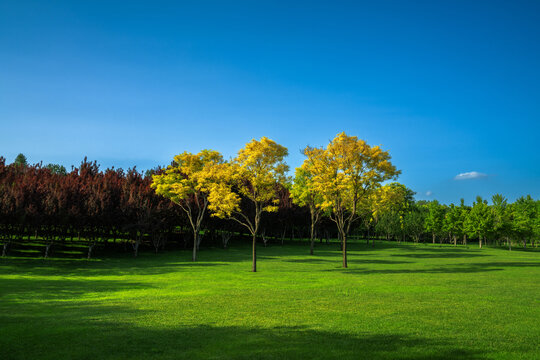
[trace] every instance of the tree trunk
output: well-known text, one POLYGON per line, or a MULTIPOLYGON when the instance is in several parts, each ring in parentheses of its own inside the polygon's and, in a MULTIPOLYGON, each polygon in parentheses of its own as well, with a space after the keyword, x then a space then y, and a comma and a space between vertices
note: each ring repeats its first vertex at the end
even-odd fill
POLYGON ((140 243, 138 239, 137 239, 133 245, 134 255, 134 257, 137 257, 138 256, 138 252, 139 244, 140 243))
POLYGON ((507 238, 506 238, 509 249, 510 252, 512 249, 511 244, 511 242, 508 236, 507 238))
POLYGON ((196 261, 197 259, 198 240, 198 233, 195 229, 194 232, 193 249, 192 257, 192 261, 196 261))
POLYGON ((6 257, 7 256, 7 252, 9 244, 9 242, 4 242, 3 247, 2 253, 2 257, 6 257))
POLYGON ((436 241, 436 238, 435 233, 432 233, 432 239, 434 245, 436 241))
POLYGON ((346 234, 342 234, 342 240, 343 258, 343 267, 346 268, 348 267, 347 258, 347 238, 346 234))
POLYGON ((315 232, 315 225, 313 221, 313 215, 312 217, 311 228, 310 237, 311 235, 310 250, 310 255, 314 255, 314 250, 315 232))
POLYGON ((94 247, 95 244, 91 244, 88 249, 87 259, 90 260, 92 255, 92 251, 94 247))
POLYGON ((457 236, 455 235, 453 236, 454 242, 454 246, 457 247, 457 236))
POLYGON ((256 264, 256 234, 253 234, 252 245, 252 272, 256 272, 257 271, 256 264))
POLYGON ((52 243, 48 244, 47 243, 45 251, 44 258, 48 258, 49 257, 50 249, 51 245, 52 247, 52 243))
POLYGON ((482 236, 479 236, 479 248, 482 248, 482 236))
POLYGON ((523 241, 524 249, 526 249, 527 245, 527 241, 525 238, 523 241))

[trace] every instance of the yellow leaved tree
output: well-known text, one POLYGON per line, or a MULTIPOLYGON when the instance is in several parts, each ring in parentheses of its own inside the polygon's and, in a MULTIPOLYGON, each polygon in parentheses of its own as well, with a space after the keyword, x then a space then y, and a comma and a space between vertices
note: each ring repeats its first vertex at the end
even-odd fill
POLYGON ((231 219, 245 227, 252 236, 252 271, 256 272, 256 239, 260 229, 260 223, 263 212, 277 212, 279 202, 278 195, 279 186, 285 184, 288 167, 283 160, 288 154, 288 149, 263 136, 260 141, 254 139, 238 152, 237 157, 226 163, 221 164, 215 167, 213 176, 220 180, 212 184, 209 199, 209 208, 213 216, 231 219))
POLYGON ((330 211, 330 219, 336 223, 339 235, 342 242, 343 260, 343 267, 347 268, 347 237, 354 222, 359 219, 359 207, 362 201, 366 201, 370 195, 380 187, 382 182, 397 177, 400 173, 390 161, 391 157, 387 151, 383 151, 379 146, 370 146, 363 140, 359 139, 355 136, 349 136, 342 132, 335 137, 322 152, 317 148, 306 151, 306 155, 311 163, 313 189, 323 198, 319 206, 323 209, 330 211))
POLYGON ((302 207, 307 206, 310 212, 310 218, 311 222, 310 229, 310 254, 313 255, 314 251, 315 230, 318 223, 324 210, 321 206, 324 198, 316 191, 313 180, 313 164, 312 159, 316 156, 321 154, 324 150, 319 148, 313 148, 308 146, 303 151, 304 154, 312 154, 306 158, 301 166, 296 169, 294 181, 291 188, 291 196, 294 203, 302 207))
MULTIPOLYGON (((368 196, 359 203, 359 214, 364 221, 364 225, 368 228, 368 237, 367 241, 369 244, 369 229, 376 226, 382 216, 388 213, 395 212, 401 216, 400 225, 403 228, 403 217, 405 213, 405 209, 408 205, 408 201, 412 201, 413 194, 403 185, 396 182, 383 185, 370 192, 368 196)), ((372 247, 375 245, 375 238, 373 238, 372 247)))
POLYGON ((219 152, 211 150, 203 150, 196 154, 185 152, 174 157, 174 162, 163 173, 159 174, 153 175, 151 187, 155 189, 156 193, 168 198, 177 205, 186 213, 193 231, 193 252, 192 259, 196 262, 202 222, 205 214, 208 207, 210 191, 216 180, 214 167, 223 164, 223 157, 219 152))

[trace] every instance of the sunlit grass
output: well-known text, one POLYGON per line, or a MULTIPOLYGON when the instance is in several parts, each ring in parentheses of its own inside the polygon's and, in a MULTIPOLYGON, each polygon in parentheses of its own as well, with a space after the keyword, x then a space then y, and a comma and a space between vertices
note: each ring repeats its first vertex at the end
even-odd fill
POLYGON ((349 269, 342 269, 336 243, 329 245, 318 245, 315 256, 310 256, 308 245, 259 247, 258 273, 250 273, 250 247, 236 246, 229 249, 202 249, 198 263, 191 263, 189 252, 142 253, 135 259, 129 254, 92 260, 74 259, 0 258, 0 358, 5 359, 180 359, 276 358, 425 359, 539 358, 538 341, 540 334, 540 252, 443 246, 378 243, 374 249, 361 244, 351 245, 349 269))

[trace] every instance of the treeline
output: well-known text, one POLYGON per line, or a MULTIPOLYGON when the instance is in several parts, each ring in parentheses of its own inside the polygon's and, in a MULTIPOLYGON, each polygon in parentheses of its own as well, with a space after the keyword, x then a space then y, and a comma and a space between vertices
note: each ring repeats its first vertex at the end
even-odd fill
POLYGON ((297 239, 308 239, 312 255, 316 241, 330 243, 330 239, 336 239, 343 253, 343 266, 347 268, 347 240, 362 238, 373 246, 376 240, 450 243, 456 245, 477 242, 479 246, 536 246, 540 235, 540 202, 527 195, 510 204, 501 194, 493 195, 492 204, 478 197, 472 206, 437 203, 414 200, 414 192, 395 180, 400 173, 391 163, 389 154, 376 146, 370 146, 360 139, 340 133, 325 147, 308 147, 304 149, 305 160, 292 177, 287 177, 288 167, 284 161, 288 153, 286 148, 265 137, 247 143, 233 160, 225 161, 219 152, 205 149, 196 154, 185 152, 175 157, 171 165, 142 173, 134 169, 100 169, 97 163, 83 160, 80 166, 69 171, 59 165, 28 164, 22 153, 10 166, 0 156, 0 239, 2 243, 2 256, 21 253, 13 250, 35 246, 47 258, 56 247, 76 246, 90 259, 97 249, 114 248, 132 252, 136 257, 141 245, 157 252, 165 248, 192 248, 194 262, 201 244, 228 247, 230 240, 252 242, 253 256, 253 271, 256 271, 256 243, 281 243, 297 239))
POLYGON ((150 187, 151 179, 132 169, 125 171, 111 168, 101 172, 96 162, 83 161, 79 167, 67 172, 60 167, 16 163, 6 166, 5 159, 0 157, 0 236, 3 242, 2 253, 4 257, 14 243, 41 243, 45 245, 44 256, 49 257, 52 246, 56 243, 74 242, 85 243, 88 248, 87 255, 89 259, 96 244, 110 241, 129 240, 135 252, 144 237, 149 237, 156 248, 162 245, 167 236, 172 232, 181 216, 171 202, 156 195, 150 187))
MULTIPOLYGON (((0 241, 2 245, 1 254, 6 257, 14 246, 20 249, 34 247, 42 252, 42 256, 49 257, 56 248, 84 247, 84 256, 91 258, 97 246, 127 250, 136 256, 141 245, 158 252, 167 246, 173 248, 186 248, 192 245, 191 227, 185 213, 170 200, 156 194, 151 187, 152 175, 160 174, 162 170, 158 169, 142 173, 133 168, 126 171, 112 168, 101 170, 98 164, 84 159, 79 166, 68 172, 60 165, 27 164, 25 159, 7 165, 5 158, 0 157, 0 241)), ((261 233, 261 239, 265 244, 269 241, 282 241, 301 237, 305 211, 291 203, 288 190, 282 187, 280 194, 282 199, 279 211, 265 219, 264 226, 269 229, 261 233)), ((203 225, 197 239, 197 249, 204 238, 209 244, 227 247, 231 238, 242 239, 244 230, 238 225, 221 219, 208 217, 204 219, 203 225)), ((193 196, 187 201, 193 204, 196 200, 193 196)))
POLYGON ((472 206, 465 205, 462 199, 460 205, 451 204, 447 205, 441 204, 435 200, 430 202, 422 201, 416 202, 407 200, 393 204, 392 208, 382 213, 377 219, 373 219, 370 228, 386 239, 398 241, 405 240, 416 242, 448 243, 455 245, 467 245, 470 240, 476 241, 481 249, 484 245, 501 246, 506 246, 510 251, 513 243, 518 244, 526 248, 528 244, 536 247, 540 236, 540 201, 534 199, 529 195, 520 197, 513 203, 509 203, 504 196, 497 194, 492 197, 492 204, 488 205, 487 201, 478 196, 472 206))

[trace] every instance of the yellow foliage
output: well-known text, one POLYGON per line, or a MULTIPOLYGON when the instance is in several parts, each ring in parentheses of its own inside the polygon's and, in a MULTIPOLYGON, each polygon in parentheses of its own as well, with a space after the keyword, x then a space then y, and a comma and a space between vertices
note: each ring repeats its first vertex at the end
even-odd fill
POLYGON ((221 164, 212 168, 215 172, 214 178, 218 179, 218 183, 211 188, 209 199, 209 208, 216 217, 231 217, 235 214, 241 214, 240 203, 241 195, 254 202, 256 215, 252 222, 246 221, 246 215, 240 217, 240 221, 253 231, 257 227, 261 211, 274 212, 278 209, 277 191, 278 185, 286 182, 286 174, 288 167, 283 160, 288 154, 288 149, 263 136, 259 141, 254 139, 238 152, 237 157, 226 163, 221 164))
POLYGON ((359 201, 366 199, 378 189, 383 181, 394 178, 400 173, 390 161, 390 156, 388 152, 383 150, 378 146, 371 147, 363 140, 359 139, 355 136, 349 136, 342 132, 336 136, 325 149, 308 149, 306 153, 310 162, 310 170, 312 174, 312 184, 314 191, 321 195, 323 200, 319 205, 322 208, 334 211, 341 211, 345 210, 356 213, 359 201))
POLYGON ((222 155, 219 152, 211 150, 203 150, 197 154, 186 152, 174 157, 174 164, 169 166, 162 174, 153 175, 151 187, 155 189, 156 193, 170 199, 177 204, 185 203, 192 196, 196 197, 209 195, 210 186, 215 180, 213 167, 223 163, 222 155))

